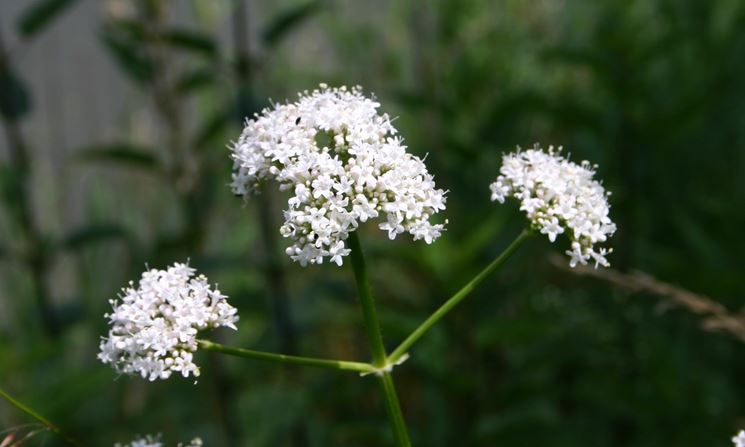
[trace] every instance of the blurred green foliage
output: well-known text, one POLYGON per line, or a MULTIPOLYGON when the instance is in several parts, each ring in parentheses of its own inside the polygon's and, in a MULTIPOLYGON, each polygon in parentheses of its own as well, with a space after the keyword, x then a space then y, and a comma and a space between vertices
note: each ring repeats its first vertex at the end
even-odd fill
MULTIPOLYGON (((267 104, 321 83, 359 85, 376 94, 415 154, 424 156, 440 187, 448 189, 448 232, 431 247, 401 239, 391 242, 370 223, 361 230, 387 341, 393 346, 500 251, 520 230, 524 220, 514 208, 489 203, 488 185, 496 176, 502 152, 536 143, 563 145, 575 160, 591 159, 612 195, 612 215, 619 227, 611 261, 618 269, 641 269, 669 282, 712 296, 737 312, 745 294, 745 8, 740 0, 523 1, 453 0, 386 2, 261 2, 262 14, 247 24, 254 5, 248 0, 220 1, 232 29, 228 43, 205 28, 208 2, 189 2, 189 27, 172 25, 168 16, 178 1, 141 0, 131 16, 104 18, 95 37, 127 79, 152 103, 161 133, 153 141, 142 141, 127 127, 112 141, 92 141, 68 161, 67 170, 95 175, 96 185, 86 197, 86 225, 63 231, 36 218, 28 191, 37 180, 31 148, 18 125, 37 102, 6 51, 0 60, 0 102, 8 154, 0 176, 3 195, 0 256, 2 310, 10 315, 0 329, 0 385, 90 445, 112 445, 140 434, 161 432, 170 443, 201 435, 209 446, 377 446, 390 444, 389 431, 373 381, 325 371, 301 370, 199 354, 204 373, 197 384, 179 379, 154 384, 115 374, 94 359, 110 299, 147 264, 158 267, 188 258, 226 293, 242 315, 238 333, 215 333, 214 338, 236 346, 358 360, 368 357, 350 270, 328 266, 302 268, 288 261, 275 231, 285 199, 272 193, 244 204, 228 192, 230 165, 225 144, 238 136, 242 120, 267 104)), ((397 382, 415 446, 674 446, 729 445, 729 438, 745 425, 745 346, 726 335, 704 331, 694 315, 661 307, 656 297, 629 293, 552 268, 545 255, 564 248, 536 238, 413 349, 411 360, 396 369, 397 382)), ((30 3, 15 32, 25 38, 37 35, 76 2, 39 0, 30 3)), ((27 422, 23 415, 0 403, 0 430, 27 422)), ((59 445, 60 439, 40 434, 28 444, 59 445)))

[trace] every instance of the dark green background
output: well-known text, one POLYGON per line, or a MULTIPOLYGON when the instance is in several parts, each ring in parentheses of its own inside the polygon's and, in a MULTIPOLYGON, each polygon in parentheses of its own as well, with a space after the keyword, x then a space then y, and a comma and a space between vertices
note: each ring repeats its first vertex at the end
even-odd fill
MULTIPOLYGON (((496 178, 502 152, 539 143, 564 146, 574 159, 599 163, 598 176, 613 194, 611 214, 618 227, 609 261, 620 271, 637 269, 715 299, 737 313, 745 296, 745 3, 739 0, 497 1, 492 0, 275 2, 219 1, 223 20, 216 29, 203 27, 204 2, 130 1, 131 15, 101 17, 87 40, 95 41, 151 114, 156 133, 143 137, 126 124, 109 138, 66 149, 62 167, 70 178, 84 178, 80 222, 64 226, 43 206, 66 192, 47 197, 50 180, 38 167, 46 152, 33 143, 36 128, 26 123, 46 103, 27 81, 16 52, 8 52, 0 65, 0 103, 5 133, 0 147, 2 198, 0 213, 0 386, 67 429, 87 445, 104 446, 161 431, 169 444, 200 435, 208 446, 390 446, 390 433, 374 382, 351 374, 293 368, 197 354, 203 372, 198 384, 177 378, 157 383, 119 376, 95 359, 109 300, 147 265, 158 267, 187 259, 220 286, 240 312, 239 331, 210 335, 228 344, 263 350, 292 350, 306 355, 361 360, 369 358, 350 268, 328 265, 303 268, 287 260, 277 231, 285 198, 268 193, 244 205, 228 191, 230 164, 226 144, 238 137, 242 117, 320 83, 361 85, 377 96, 414 153, 424 157, 440 188, 448 189, 448 232, 430 247, 401 237, 392 243, 371 223, 360 229, 386 338, 390 348, 504 248, 526 222, 514 207, 490 203, 488 185, 496 178), (19 129, 25 149, 11 135, 19 129)), ((729 335, 702 330, 699 317, 662 304, 658 297, 628 292, 556 269, 547 259, 566 245, 535 238, 416 346, 395 375, 413 443, 418 446, 724 446, 745 423, 745 346, 729 335)), ((87 1, 24 1, 24 14, 2 33, 26 46, 87 1)), ((0 402, 0 430, 29 422, 26 416, 0 402)), ((62 445, 56 437, 40 434, 25 445, 62 445)), ((96 69, 70 60, 81 71, 96 69)))

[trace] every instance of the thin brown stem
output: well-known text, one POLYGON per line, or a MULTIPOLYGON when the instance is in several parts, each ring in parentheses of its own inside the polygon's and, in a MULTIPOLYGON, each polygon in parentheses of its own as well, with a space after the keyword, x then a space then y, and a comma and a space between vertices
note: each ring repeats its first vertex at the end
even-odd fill
POLYGON ((634 271, 625 273, 609 268, 597 269, 585 266, 569 267, 565 259, 560 256, 556 255, 550 258, 552 264, 559 269, 581 276, 586 276, 606 282, 616 287, 635 293, 643 292, 660 297, 666 300, 668 305, 681 307, 703 318, 702 327, 707 330, 718 330, 729 334, 745 343, 745 317, 731 312, 721 304, 712 298, 699 294, 694 293, 678 286, 662 281, 642 271, 634 271))

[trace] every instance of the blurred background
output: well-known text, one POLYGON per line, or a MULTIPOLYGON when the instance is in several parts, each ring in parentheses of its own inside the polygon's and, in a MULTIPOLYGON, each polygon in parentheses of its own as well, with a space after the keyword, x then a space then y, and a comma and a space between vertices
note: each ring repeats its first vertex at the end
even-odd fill
MULTIPOLYGON (((116 374, 95 358, 112 297, 145 269, 187 260, 220 286, 241 315, 239 331, 214 332, 210 338, 241 347, 332 358, 366 360, 369 356, 350 268, 327 265, 303 268, 288 261, 278 229, 286 198, 271 191, 246 203, 230 195, 228 144, 238 137, 244 117, 321 83, 360 85, 377 96, 415 154, 424 157, 440 188, 448 189, 448 232, 430 247, 401 237, 392 242, 371 223, 361 229, 386 340, 391 348, 502 250, 525 223, 517 208, 490 203, 488 185, 496 178, 502 153, 537 143, 562 145, 572 158, 600 164, 598 176, 613 193, 611 214, 620 229, 613 239, 612 270, 590 276, 568 271, 560 254, 567 243, 535 238, 418 344, 406 364, 396 369, 397 383, 414 446, 728 446, 735 432, 745 427, 745 235, 745 3, 740 0, 543 0, 325 1, 303 0, 5 0, 0 3, 0 323, 0 386, 65 428, 87 446, 105 446, 160 431, 168 446, 200 435, 208 446, 390 446, 391 436, 374 381, 342 373, 287 367, 197 353, 203 374, 198 383, 176 378, 158 384, 116 374)), ((0 400, 0 433, 33 421, 0 400)), ((23 445, 61 445, 60 439, 42 432, 23 445)))

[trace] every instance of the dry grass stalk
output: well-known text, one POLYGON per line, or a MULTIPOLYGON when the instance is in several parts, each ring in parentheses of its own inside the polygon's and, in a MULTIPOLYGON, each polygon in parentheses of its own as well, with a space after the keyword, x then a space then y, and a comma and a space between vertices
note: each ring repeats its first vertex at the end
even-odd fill
POLYGON ((595 268, 588 266, 577 266, 573 268, 568 267, 564 258, 558 255, 551 255, 550 262, 557 268, 577 275, 591 277, 611 284, 622 289, 635 293, 643 292, 663 298, 668 304, 683 308, 702 317, 702 326, 705 330, 726 332, 745 343, 745 316, 733 313, 715 300, 706 296, 697 294, 677 286, 661 281, 642 271, 633 271, 625 273, 609 268, 595 268))

